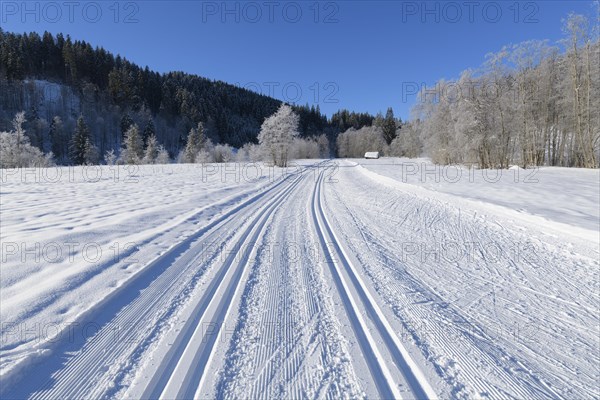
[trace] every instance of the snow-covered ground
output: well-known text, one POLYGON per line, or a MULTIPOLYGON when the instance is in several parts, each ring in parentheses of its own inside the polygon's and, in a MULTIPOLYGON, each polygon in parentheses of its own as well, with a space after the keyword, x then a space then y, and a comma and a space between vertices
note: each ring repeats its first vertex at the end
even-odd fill
POLYGON ((546 220, 558 222, 587 229, 597 233, 600 229, 600 170, 553 167, 538 167, 523 169, 516 166, 507 169, 481 170, 474 167, 458 166, 441 166, 432 164, 428 159, 383 158, 376 160, 357 159, 353 161, 376 173, 402 182, 424 187, 428 189, 451 194, 485 203, 496 204, 518 212, 542 217, 546 220))
POLYGON ((492 175, 466 169, 461 172, 475 175, 456 180, 456 170, 437 170, 425 160, 378 159, 313 163, 306 161, 284 171, 260 165, 172 165, 129 168, 103 167, 1 171, 2 263, 0 269, 0 373, 2 398, 399 398, 598 398, 600 388, 600 308, 598 208, 599 171, 550 168, 505 171, 497 183, 492 175), (419 175, 424 168, 430 171, 430 181, 419 175))

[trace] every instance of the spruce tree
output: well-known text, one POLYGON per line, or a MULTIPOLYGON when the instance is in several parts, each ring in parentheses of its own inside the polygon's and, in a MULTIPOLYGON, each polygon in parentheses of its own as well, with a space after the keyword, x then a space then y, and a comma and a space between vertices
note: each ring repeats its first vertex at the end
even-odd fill
POLYGON ((143 161, 143 163, 148 164, 154 164, 158 156, 159 150, 159 146, 155 135, 151 135, 147 140, 143 161))
POLYGON ((192 128, 188 135, 186 146, 184 150, 183 161, 185 163, 194 163, 198 153, 197 132, 195 128, 192 128))
POLYGON ((384 138, 388 146, 395 139, 396 135, 396 120, 391 106, 387 111, 381 127, 383 131, 384 138))
POLYGON ((143 139, 144 146, 147 146, 148 140, 150 137, 155 136, 156 132, 155 131, 155 127, 153 119, 150 117, 147 122, 142 135, 143 139))
POLYGON ((155 162, 157 164, 167 164, 170 162, 170 158, 168 153, 166 149, 162 146, 164 145, 159 145, 158 148, 158 153, 155 162))
POLYGON ((87 165, 92 165, 96 164, 100 161, 100 157, 98 149, 91 141, 89 137, 86 140, 85 150, 86 149, 84 157, 84 163, 87 165))
POLYGON ((207 146, 209 140, 206 135, 206 131, 202 122, 199 122, 196 129, 197 139, 198 152, 202 151, 200 150, 205 150, 207 146))
POLYGON ((89 129, 82 115, 77 120, 75 131, 71 139, 69 149, 69 155, 72 162, 76 165, 81 165, 85 164, 86 160, 86 155, 89 154, 90 134, 89 129))
POLYGON ((199 152, 205 148, 207 143, 207 139, 204 128, 203 123, 199 121, 197 128, 192 128, 188 135, 186 146, 184 152, 183 158, 183 162, 188 163, 192 163, 196 162, 196 159, 199 152))
POLYGON ((121 153, 121 157, 123 161, 127 164, 138 164, 142 158, 144 151, 142 139, 137 125, 133 124, 125 133, 124 146, 121 153))
POLYGON ((120 122, 121 138, 124 140, 127 132, 134 123, 134 122, 128 113, 125 113, 122 117, 120 122))
POLYGON ((373 124, 375 126, 383 129, 384 123, 384 117, 382 113, 380 112, 378 112, 374 119, 373 124))
POLYGON ((51 143, 51 150, 55 156, 59 160, 64 156, 63 151, 63 145, 64 141, 63 136, 63 124, 62 120, 59 116, 55 116, 52 120, 50 124, 48 136, 51 143))

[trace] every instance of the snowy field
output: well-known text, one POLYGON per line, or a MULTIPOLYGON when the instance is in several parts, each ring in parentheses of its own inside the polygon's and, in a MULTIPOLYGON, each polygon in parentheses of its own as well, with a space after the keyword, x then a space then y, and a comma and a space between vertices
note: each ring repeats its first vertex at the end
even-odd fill
POLYGON ((0 170, 2 264, 0 268, 0 389, 2 398, 330 398, 560 398, 579 399, 600 397, 599 171, 553 168, 488 171, 435 167, 424 160, 384 159, 374 160, 303 161, 285 170, 256 164, 142 166, 0 170))
POLYGON ((596 233, 600 230, 600 171, 596 169, 589 169, 550 167, 536 167, 529 169, 524 169, 514 166, 507 170, 480 170, 475 167, 443 166, 434 165, 427 159, 384 158, 379 160, 353 160, 368 169, 381 175, 392 178, 401 182, 424 187, 428 189, 451 194, 485 203, 496 204, 521 213, 543 217, 545 222, 553 221, 590 230, 596 233))

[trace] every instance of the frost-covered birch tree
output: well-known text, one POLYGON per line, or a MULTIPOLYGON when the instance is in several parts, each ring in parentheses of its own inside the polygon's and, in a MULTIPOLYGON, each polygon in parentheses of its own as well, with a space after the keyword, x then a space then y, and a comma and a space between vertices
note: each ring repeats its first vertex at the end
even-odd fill
MULTIPOLYGON (((433 86, 422 90, 417 106, 413 110, 413 119, 420 121, 416 126, 425 153, 435 162, 443 164, 459 163, 476 164, 483 168, 508 168, 512 163, 524 167, 546 165, 598 168, 600 158, 600 45, 597 28, 591 29, 587 17, 571 14, 564 22, 565 37, 562 50, 546 41, 531 41, 503 47, 499 52, 489 54, 482 68, 463 72, 456 82, 441 80, 433 86)), ((395 143, 391 150, 401 148, 400 143, 395 143)))
POLYGON ((258 136, 259 143, 265 153, 276 166, 283 167, 287 166, 289 151, 294 138, 299 135, 299 116, 294 112, 290 106, 282 104, 276 113, 266 119, 261 126, 261 130, 258 136))

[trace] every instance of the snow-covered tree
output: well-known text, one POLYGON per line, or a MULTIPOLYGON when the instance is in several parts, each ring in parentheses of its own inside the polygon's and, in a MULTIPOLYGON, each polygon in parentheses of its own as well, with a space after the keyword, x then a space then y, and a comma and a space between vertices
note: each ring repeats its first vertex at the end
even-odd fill
POLYGON ((206 136, 203 123, 199 121, 197 128, 192 128, 189 133, 187 139, 186 146, 180 158, 183 163, 192 163, 197 162, 196 157, 202 150, 206 150, 206 147, 208 143, 208 140, 206 136))
POLYGON ((168 151, 161 145, 158 146, 158 151, 157 156, 155 162, 157 164, 169 164, 171 160, 168 151))
POLYGON ((116 161, 117 161, 117 157, 114 152, 114 150, 110 149, 112 150, 109 150, 105 153, 104 160, 107 165, 115 165, 116 161))
POLYGON ((414 126, 423 144, 423 150, 434 162, 444 164, 458 163, 475 164, 482 168, 506 168, 515 164, 523 166, 553 165, 587 167, 598 167, 600 156, 600 113, 593 111, 600 109, 600 81, 597 77, 600 66, 600 45, 597 34, 586 17, 572 13, 564 21, 563 51, 545 41, 534 40, 503 47, 499 52, 488 54, 485 63, 480 70, 463 72, 457 82, 438 81, 434 87, 424 89, 415 108, 413 119, 421 122, 414 126))
POLYGON ((262 125, 261 130, 258 136, 259 143, 264 150, 266 154, 276 166, 283 167, 287 166, 289 148, 294 138, 299 135, 298 125, 299 123, 299 116, 294 112, 290 106, 282 104, 276 113, 266 119, 262 125))
POLYGON ((338 155, 341 157, 350 157, 354 158, 359 157, 363 157, 366 152, 373 151, 377 151, 384 154, 387 146, 384 138, 382 128, 375 126, 365 127, 358 130, 350 127, 346 132, 339 134, 337 141, 338 155))
POLYGON ((148 137, 145 151, 143 159, 143 164, 154 164, 158 156, 159 150, 159 145, 157 141, 156 136, 152 135, 148 137))
POLYGON ((319 157, 322 158, 329 158, 330 156, 330 148, 329 141, 326 135, 325 134, 321 134, 321 135, 317 137, 317 142, 319 150, 319 157))
POLYGON ((311 138, 306 139, 298 138, 294 138, 290 147, 289 155, 294 159, 315 159, 320 157, 319 145, 315 139, 311 138))
POLYGON ((133 124, 126 132, 122 150, 121 151, 120 159, 122 163, 129 164, 139 164, 142 159, 144 154, 143 143, 137 124, 133 124))
POLYGON ((264 156, 262 147, 253 143, 247 143, 240 149, 238 151, 236 155, 236 160, 239 162, 248 162, 246 161, 255 162, 261 161, 265 158, 264 156))
POLYGON ((414 158, 419 157, 422 151, 422 144, 420 139, 418 126, 420 121, 416 120, 416 121, 407 123, 403 126, 402 130, 398 130, 396 138, 392 142, 389 147, 389 156, 414 158))
POLYGON ((212 152, 213 156, 214 162, 221 163, 226 163, 234 160, 235 156, 234 151, 232 147, 228 145, 222 145, 220 144, 215 146, 212 152))
POLYGON ((44 167, 53 165, 53 157, 52 152, 45 154, 39 149, 31 145, 22 124, 26 123, 25 113, 21 112, 16 115, 13 121, 13 132, 0 132, 0 168, 35 167, 44 167))
POLYGON ((20 161, 18 145, 19 141, 15 133, 13 132, 0 132, 0 168, 13 168, 17 167, 20 161))
POLYGON ((25 112, 18 112, 12 122, 13 127, 13 131, 16 136, 16 149, 19 153, 21 145, 26 139, 25 130, 23 126, 27 121, 25 117, 25 112))
POLYGON ((214 155, 209 151, 205 149, 201 149, 197 154, 195 159, 196 163, 200 163, 201 164, 206 163, 210 163, 214 162, 214 155))
POLYGON ((86 166, 87 165, 95 165, 99 163, 100 161, 100 153, 97 147, 93 144, 91 142, 90 138, 87 138, 85 148, 85 152, 84 157, 86 166))

